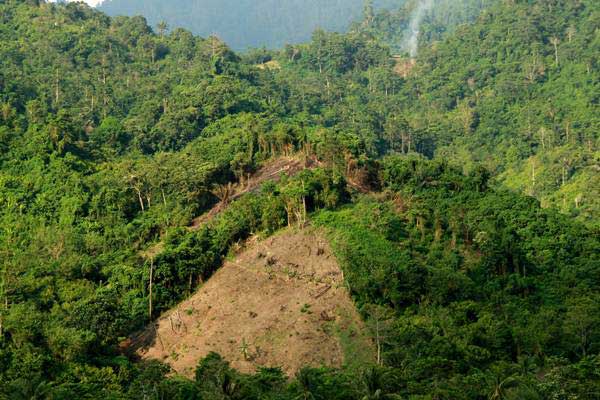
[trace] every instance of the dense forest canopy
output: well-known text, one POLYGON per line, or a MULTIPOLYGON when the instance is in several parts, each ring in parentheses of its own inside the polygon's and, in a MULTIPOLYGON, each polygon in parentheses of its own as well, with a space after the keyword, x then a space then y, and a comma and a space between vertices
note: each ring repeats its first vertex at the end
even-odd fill
POLYGON ((367 31, 389 46, 395 54, 405 54, 416 57, 419 45, 428 44, 440 40, 446 35, 452 33, 461 25, 471 23, 477 19, 482 11, 498 2, 494 0, 409 0, 397 2, 391 6, 378 9, 373 4, 368 2, 362 20, 352 25, 352 29, 361 29, 367 31))
POLYGON ((143 17, 110 17, 81 3, 55 4, 37 0, 4 0, 0 6, 0 398, 231 399, 591 399, 600 398, 600 138, 600 4, 595 0, 464 1, 470 9, 461 15, 453 8, 422 11, 416 60, 407 58, 405 43, 416 3, 394 12, 361 6, 362 18, 346 34, 316 30, 307 42, 237 54, 216 36, 199 37, 181 28, 149 25, 143 17), (290 224, 300 229, 308 223, 326 233, 343 268, 346 285, 372 334, 379 356, 376 364, 341 368, 307 368, 288 378, 276 366, 241 375, 216 353, 199 362, 194 380, 173 376, 163 362, 139 362, 121 350, 119 343, 187 296, 221 266, 230 251, 252 235, 267 236, 290 224), (188 226, 226 196, 227 190, 279 156, 296 157, 312 167, 231 201, 225 210, 193 231, 188 226))

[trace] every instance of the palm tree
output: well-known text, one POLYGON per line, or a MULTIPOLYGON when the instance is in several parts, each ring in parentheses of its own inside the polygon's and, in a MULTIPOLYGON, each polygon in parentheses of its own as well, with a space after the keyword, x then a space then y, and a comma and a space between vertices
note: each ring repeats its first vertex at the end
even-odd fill
POLYGON ((309 368, 302 368, 296 375, 296 379, 299 384, 301 388, 301 393, 294 399, 299 400, 311 400, 315 399, 313 392, 315 391, 317 384, 316 380, 314 378, 314 371, 309 368))
POLYGON ((235 195, 235 189, 233 183, 229 181, 229 183, 222 185, 216 184, 210 192, 219 199, 221 203, 225 204, 229 203, 230 199, 235 195))
POLYGON ((163 37, 168 28, 168 26, 166 22, 164 21, 160 21, 157 26, 160 37, 163 37))
POLYGON ((395 394, 384 393, 385 380, 388 378, 388 374, 384 369, 373 366, 363 372, 362 377, 363 389, 364 395, 361 400, 391 400, 402 399, 401 395, 395 394))
POLYGON ((516 378, 512 376, 502 379, 497 375, 492 379, 494 379, 492 384, 493 388, 489 396, 489 400, 501 400, 508 399, 511 389, 515 389, 519 386, 519 382, 516 378))

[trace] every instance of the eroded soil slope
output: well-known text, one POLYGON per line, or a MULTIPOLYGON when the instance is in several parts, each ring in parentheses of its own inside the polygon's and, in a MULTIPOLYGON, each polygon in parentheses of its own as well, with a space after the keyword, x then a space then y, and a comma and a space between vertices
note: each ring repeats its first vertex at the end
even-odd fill
POLYGON ((134 341, 138 354, 144 359, 160 359, 172 366, 180 374, 192 376, 199 360, 212 351, 218 352, 236 368, 244 372, 250 372, 261 366, 279 366, 288 374, 293 374, 303 366, 340 366, 345 362, 344 353, 352 353, 352 358, 371 358, 373 353, 371 343, 366 337, 361 320, 344 286, 342 273, 329 246, 320 234, 309 228, 301 231, 289 230, 260 242, 250 243, 233 260, 228 262, 190 298, 163 316, 134 341))

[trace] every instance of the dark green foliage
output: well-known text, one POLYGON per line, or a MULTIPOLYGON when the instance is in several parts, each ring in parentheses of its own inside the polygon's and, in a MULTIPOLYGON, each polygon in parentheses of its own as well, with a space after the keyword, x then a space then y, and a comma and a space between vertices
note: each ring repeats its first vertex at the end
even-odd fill
MULTIPOLYGON (((597 252, 598 242, 594 232, 553 211, 543 210, 531 199, 500 191, 482 190, 480 176, 469 177, 441 163, 407 158, 393 158, 385 161, 382 174, 390 190, 385 201, 364 200, 338 211, 322 212, 316 217, 316 223, 329 228, 350 289, 363 309, 366 318, 381 339, 382 357, 387 365, 398 368, 398 380, 407 384, 399 391, 407 395, 443 393, 452 398, 478 398, 497 389, 515 396, 542 396, 555 379, 535 379, 534 372, 556 370, 558 374, 570 374, 572 364, 596 362, 600 343, 599 299, 597 272, 590 272, 589 265, 600 266, 597 252)), ((572 385, 566 392, 589 398, 595 396, 572 385)), ((578 377, 592 387, 595 378, 583 372, 578 377)))

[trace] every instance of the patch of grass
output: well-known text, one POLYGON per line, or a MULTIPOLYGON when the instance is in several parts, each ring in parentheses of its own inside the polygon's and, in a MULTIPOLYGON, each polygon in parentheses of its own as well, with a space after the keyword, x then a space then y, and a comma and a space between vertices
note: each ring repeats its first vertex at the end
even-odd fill
POLYGON ((312 311, 310 311, 311 305, 309 304, 304 304, 300 310, 301 313, 305 313, 312 314, 312 311))
POLYGON ((375 352, 367 332, 359 328, 345 309, 340 312, 341 319, 339 323, 332 322, 327 325, 327 329, 338 337, 344 356, 344 367, 350 370, 357 370, 364 369, 365 365, 375 364, 375 352))

